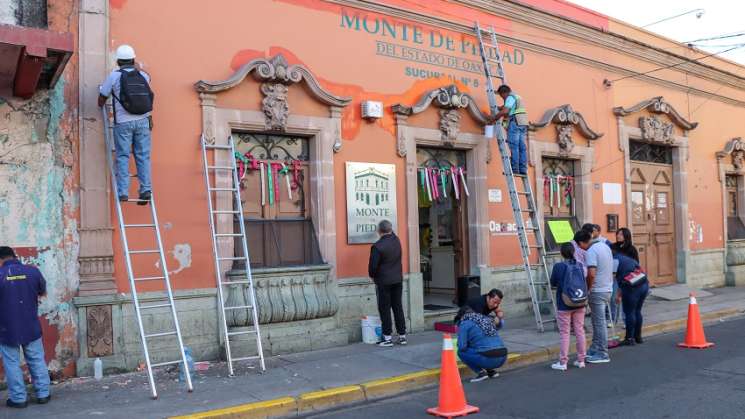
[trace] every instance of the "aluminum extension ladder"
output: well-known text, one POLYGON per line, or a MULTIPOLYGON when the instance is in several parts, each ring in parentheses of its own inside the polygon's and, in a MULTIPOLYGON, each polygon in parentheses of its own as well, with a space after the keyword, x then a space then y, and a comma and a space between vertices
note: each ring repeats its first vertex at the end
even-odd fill
POLYGON ((251 270, 240 191, 235 148, 232 136, 228 139, 229 145, 208 144, 203 135, 200 140, 203 158, 204 175, 208 197, 208 203, 213 250, 220 320, 224 339, 226 356, 230 376, 234 376, 234 369, 233 362, 245 360, 259 359, 262 372, 266 370, 262 345, 254 287, 251 270), (233 358, 231 348, 231 337, 248 334, 255 334, 257 355, 233 358), (232 306, 225 306, 224 287, 234 285, 242 286, 247 285, 249 297, 248 305, 232 306), (238 310, 248 310, 254 326, 248 330, 230 331, 228 327, 227 313, 238 310), (223 261, 245 261, 245 278, 237 280, 228 280, 220 266, 223 261), (242 250, 242 256, 220 256, 217 241, 221 238, 227 238, 240 239, 242 250), (222 215, 231 215, 233 220, 237 221, 240 226, 239 233, 234 233, 232 221, 230 232, 219 232, 216 218, 222 215), (216 210, 217 195, 221 193, 231 193, 233 207, 228 210, 216 210), (224 172, 231 172, 232 178, 232 187, 221 187, 213 186, 212 180, 216 180, 216 173, 224 172), (218 166, 216 156, 218 151, 225 151, 230 153, 227 158, 231 163, 225 166, 218 166), (213 150, 213 165, 209 163, 207 150, 213 150))
MULTIPOLYGON (((497 140, 501 156, 515 222, 517 226, 519 240, 524 268, 528 281, 535 320, 538 330, 543 332, 547 323, 556 322, 556 307, 549 280, 550 276, 546 264, 544 239, 538 217, 534 196, 528 175, 515 175, 512 170, 510 159, 510 151, 507 144, 505 130, 499 121, 494 121, 497 140), (531 249, 536 249, 538 258, 538 264, 531 264, 531 249), (522 179, 522 190, 518 190, 516 178, 522 179), (523 208, 520 198, 521 194, 526 200, 526 207, 523 208), (529 231, 533 231, 534 243, 530 244, 529 231), (523 214, 527 214, 529 223, 527 227, 523 214)), ((498 113, 498 106, 493 81, 495 77, 500 79, 502 83, 506 84, 506 76, 501 53, 495 32, 493 28, 486 32, 490 37, 490 43, 485 43, 482 36, 482 29, 476 21, 475 30, 479 45, 486 81, 486 93, 492 118, 498 113), (496 49, 496 58, 489 57, 486 52, 486 46, 496 49), (491 67, 494 63, 499 71, 496 76, 492 74, 491 67)))
MULTIPOLYGON (((126 267, 144 354, 152 398, 156 400, 158 396, 153 373, 153 368, 170 365, 182 364, 188 391, 192 391, 193 387, 185 352, 166 263, 156 209, 155 200, 155 194, 151 192, 150 208, 151 222, 144 224, 129 224, 125 222, 118 191, 112 155, 114 149, 113 134, 106 106, 102 106, 102 112, 105 136, 107 163, 109 167, 120 234, 124 251, 126 267), (152 363, 148 345, 148 339, 166 338, 176 336, 179 351, 181 355, 180 360, 152 363), (173 321, 173 329, 157 331, 149 333, 145 330, 142 317, 143 311, 147 313, 152 309, 169 308, 173 321), (161 275, 153 276, 135 277, 132 261, 132 256, 144 254, 158 254, 158 264, 161 270, 161 275), (164 300, 146 304, 140 303, 137 287, 138 282, 153 282, 163 281, 167 296, 164 300), (153 229, 158 248, 152 249, 130 250, 127 231, 132 230, 153 229)), ((142 203, 140 199, 128 199, 128 203, 142 203)))

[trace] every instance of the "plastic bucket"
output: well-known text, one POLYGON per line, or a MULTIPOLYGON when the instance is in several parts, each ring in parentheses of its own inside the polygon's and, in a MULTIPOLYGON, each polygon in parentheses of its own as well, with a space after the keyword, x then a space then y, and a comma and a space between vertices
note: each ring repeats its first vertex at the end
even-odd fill
POLYGON ((361 319, 361 323, 362 341, 368 344, 374 344, 380 341, 382 333, 381 325, 381 321, 379 316, 366 316, 361 319))

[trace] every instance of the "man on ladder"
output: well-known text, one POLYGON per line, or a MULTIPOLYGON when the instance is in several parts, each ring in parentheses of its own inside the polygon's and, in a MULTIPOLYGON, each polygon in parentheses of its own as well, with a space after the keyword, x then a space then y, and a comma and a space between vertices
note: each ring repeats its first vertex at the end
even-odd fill
POLYGON ((135 51, 130 45, 122 45, 117 48, 116 54, 117 62, 120 68, 112 72, 104 82, 99 91, 98 106, 104 106, 109 96, 113 96, 114 131, 116 154, 116 176, 119 202, 129 202, 129 154, 133 152, 136 164, 139 189, 138 205, 147 205, 151 197, 151 166, 150 162, 151 142, 151 129, 152 125, 151 114, 154 96, 149 86, 150 76, 143 71, 138 70, 135 66, 135 51))
POLYGON ((528 116, 521 97, 513 92, 509 86, 503 84, 496 91, 504 101, 504 105, 500 107, 495 119, 498 120, 504 118, 507 124, 507 140, 511 154, 511 164, 512 170, 515 175, 527 175, 527 149, 526 144, 528 123, 528 116))

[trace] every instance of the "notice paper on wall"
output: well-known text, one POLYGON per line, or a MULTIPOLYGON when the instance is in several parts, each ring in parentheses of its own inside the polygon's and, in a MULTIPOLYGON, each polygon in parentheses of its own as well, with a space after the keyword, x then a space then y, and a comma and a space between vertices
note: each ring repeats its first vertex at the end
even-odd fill
POLYGON ((603 199, 603 204, 622 204, 622 185, 619 183, 602 183, 603 199))
POLYGON ((547 222, 555 242, 558 244, 566 243, 573 240, 574 234, 571 224, 568 220, 548 220, 547 222))

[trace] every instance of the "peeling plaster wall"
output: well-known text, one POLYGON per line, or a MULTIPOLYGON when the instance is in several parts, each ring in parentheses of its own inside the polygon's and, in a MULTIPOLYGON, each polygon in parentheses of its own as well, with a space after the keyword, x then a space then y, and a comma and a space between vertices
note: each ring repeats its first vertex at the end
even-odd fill
MULTIPOLYGON (((78 352, 77 339, 76 313, 71 306, 71 299, 77 292, 79 279, 78 268, 78 222, 79 216, 77 139, 77 57, 73 56, 58 83, 50 90, 40 90, 30 99, 0 97, 0 245, 14 246, 24 262, 38 266, 47 280, 48 295, 42 301, 39 311, 43 331, 46 356, 50 369, 55 376, 72 376, 75 371, 74 363, 78 352)), ((61 32, 77 32, 77 2, 69 0, 61 1, 49 0, 49 29, 61 32)), ((8 11, 15 7, 15 17, 19 12, 14 3, 0 0, 0 19, 6 19, 8 11)), ((47 2, 27 2, 24 6, 43 5, 43 26, 47 26, 47 2)), ((36 24, 29 26, 41 26, 41 13, 36 24)))

